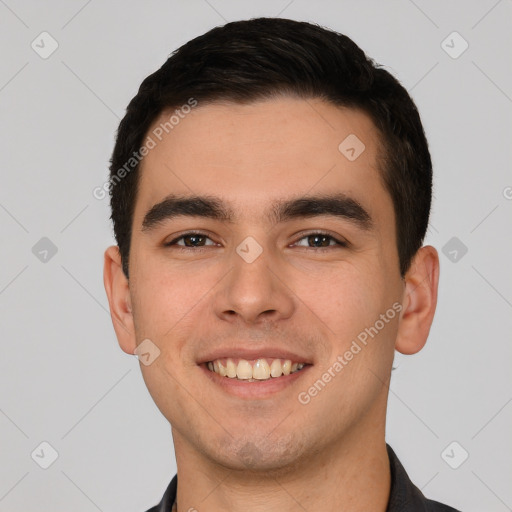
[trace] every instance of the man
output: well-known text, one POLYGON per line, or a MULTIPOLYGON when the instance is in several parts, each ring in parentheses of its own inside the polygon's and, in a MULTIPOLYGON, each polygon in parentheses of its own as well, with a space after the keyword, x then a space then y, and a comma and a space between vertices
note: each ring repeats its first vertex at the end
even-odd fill
POLYGON ((436 307, 439 269, 437 250, 422 244, 428 223, 432 181, 431 159, 418 112, 407 92, 389 73, 375 65, 349 38, 311 24, 282 19, 259 18, 218 27, 184 45, 143 82, 120 125, 111 162, 110 194, 116 243, 105 252, 105 285, 116 335, 124 352, 139 355, 143 378, 157 406, 171 424, 178 472, 153 512, 188 511, 447 511, 455 509, 426 499, 410 480, 385 438, 386 406, 394 352, 416 354, 425 345, 436 307))

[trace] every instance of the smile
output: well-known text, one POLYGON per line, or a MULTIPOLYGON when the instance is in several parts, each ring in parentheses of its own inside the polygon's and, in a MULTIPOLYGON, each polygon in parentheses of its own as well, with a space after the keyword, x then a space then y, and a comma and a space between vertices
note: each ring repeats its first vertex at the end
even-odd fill
POLYGON ((307 363, 301 362, 293 362, 289 359, 265 358, 260 358, 249 360, 238 358, 223 358, 209 361, 206 366, 210 371, 227 378, 250 382, 270 380, 293 374, 302 370, 307 363))

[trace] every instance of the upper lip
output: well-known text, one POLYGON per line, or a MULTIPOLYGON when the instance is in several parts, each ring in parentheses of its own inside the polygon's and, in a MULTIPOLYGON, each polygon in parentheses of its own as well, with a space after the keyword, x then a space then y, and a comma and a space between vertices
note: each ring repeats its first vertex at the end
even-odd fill
POLYGON ((259 347, 247 348, 218 348, 198 358, 198 364, 206 363, 217 359, 230 358, 239 358, 248 360, 252 360, 262 358, 282 359, 284 360, 288 359, 294 362, 312 364, 311 358, 287 350, 271 347, 257 346, 259 347))

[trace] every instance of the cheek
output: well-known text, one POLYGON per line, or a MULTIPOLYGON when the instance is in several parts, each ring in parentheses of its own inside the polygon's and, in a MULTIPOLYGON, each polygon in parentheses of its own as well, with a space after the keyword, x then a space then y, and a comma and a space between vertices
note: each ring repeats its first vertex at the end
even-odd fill
POLYGON ((147 325, 151 325, 153 330, 157 332, 171 328, 181 319, 192 313, 195 308, 208 300, 208 293, 214 286, 217 280, 215 269, 211 268, 197 261, 197 265, 181 265, 160 254, 153 254, 149 253, 140 257, 140 263, 135 261, 133 268, 137 270, 133 276, 135 295, 140 311, 140 316, 147 325))
MULTIPOLYGON (((392 307, 394 300, 394 292, 378 260, 370 257, 366 262, 362 257, 356 266, 346 262, 326 272, 326 267, 305 274, 296 272, 294 276, 294 290, 307 306, 304 311, 313 311, 316 318, 311 319, 323 330, 330 341, 328 354, 322 365, 326 371, 341 355, 344 367, 343 374, 351 381, 360 382, 372 377, 369 367, 375 374, 384 376, 393 354, 394 338, 396 334, 398 315, 392 307), (380 317, 390 311, 383 321, 380 317)), ((344 379, 337 379, 344 382, 343 387, 348 382, 344 379)))
POLYGON ((339 265, 318 265, 310 267, 308 272, 296 270, 291 278, 293 282, 292 288, 299 298, 303 300, 311 311, 315 313, 316 317, 328 327, 331 335, 341 340, 345 340, 355 335, 367 326, 368 322, 374 322, 378 317, 383 299, 383 285, 375 271, 363 265, 356 265, 344 262, 339 265))

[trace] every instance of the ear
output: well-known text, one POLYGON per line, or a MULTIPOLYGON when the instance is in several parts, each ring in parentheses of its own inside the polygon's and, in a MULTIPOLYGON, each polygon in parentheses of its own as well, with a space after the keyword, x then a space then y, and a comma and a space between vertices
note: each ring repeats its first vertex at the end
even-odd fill
POLYGON ((129 354, 133 355, 136 348, 136 340, 134 326, 130 293, 128 280, 124 274, 122 267, 120 252, 118 246, 109 246, 104 254, 104 284, 108 299, 113 326, 120 346, 123 351, 129 354))
POLYGON ((413 354, 419 352, 426 343, 436 308, 439 277, 439 258, 436 249, 431 246, 424 246, 419 249, 413 259, 409 270, 405 276, 405 288, 402 302, 403 306, 395 347, 397 351, 403 354, 413 354))

